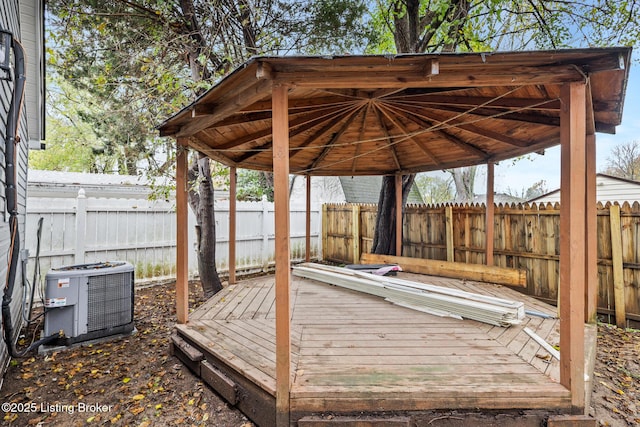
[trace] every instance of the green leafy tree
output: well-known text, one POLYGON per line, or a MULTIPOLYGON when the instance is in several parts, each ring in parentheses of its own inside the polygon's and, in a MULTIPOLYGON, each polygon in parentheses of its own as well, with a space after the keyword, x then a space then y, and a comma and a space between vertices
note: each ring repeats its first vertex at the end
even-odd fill
MULTIPOLYGON (((553 48, 621 43, 634 45, 638 39, 638 12, 632 2, 608 0, 571 1, 517 0, 320 0, 300 3, 283 0, 174 0, 48 0, 49 40, 55 53, 52 70, 76 88, 87 91, 102 110, 79 112, 79 117, 93 128, 107 155, 118 157, 117 168, 132 173, 140 163, 154 167, 150 173, 171 173, 171 155, 157 161, 158 142, 153 127, 215 83, 222 75, 256 54, 319 53, 444 52, 504 49, 553 48)), ((208 159, 192 159, 191 176, 198 177, 189 201, 199 214, 199 258, 210 267, 214 252, 209 248, 216 239, 210 204, 211 180, 208 159)), ((394 180, 385 177, 381 191, 374 249, 378 253, 393 253, 394 231, 394 180)), ((200 272, 207 295, 220 288, 216 269, 204 269, 202 264, 200 272)), ((403 201, 414 180, 413 174, 403 178, 403 201)))
MULTIPOLYGON (((527 0, 378 0, 370 21, 378 34, 374 44, 368 46, 367 51, 372 53, 391 52, 403 53, 511 50, 596 46, 607 46, 613 44, 636 45, 640 39, 640 13, 635 2, 613 0, 565 1, 527 0)), ((384 177, 380 196, 372 252, 384 254, 395 252, 395 207, 392 202, 395 198, 394 177, 384 177)), ((449 171, 453 177, 458 198, 472 198, 475 170, 463 168, 449 171)), ((403 176, 403 203, 405 203, 414 175, 403 176)))
POLYGON ((245 201, 260 201, 264 195, 269 201, 273 201, 273 186, 272 182, 268 182, 268 175, 257 171, 245 169, 240 169, 238 172, 237 184, 238 188, 237 195, 238 200, 245 201))
POLYGON ((421 193, 424 200, 427 204, 434 204, 448 202, 454 199, 454 195, 452 184, 452 178, 446 179, 436 176, 430 176, 424 173, 416 174, 415 182, 421 193))
POLYGON ((54 81, 50 79, 47 83, 48 89, 47 95, 49 107, 47 113, 47 150, 29 151, 29 166, 34 169, 79 172, 89 172, 97 170, 96 165, 101 163, 99 151, 101 144, 91 126, 78 117, 78 101, 82 94, 63 80, 54 81))
MULTIPOLYGON (((363 15, 365 2, 355 2, 360 6, 351 13, 354 2, 335 0, 300 4, 284 0, 224 0, 213 2, 206 0, 49 0, 47 4, 51 67, 51 71, 79 90, 88 92, 100 109, 86 108, 77 112, 78 119, 90 126, 101 142, 105 156, 116 160, 117 172, 138 173, 139 165, 146 165, 146 175, 172 174, 172 155, 163 155, 163 161, 158 161, 158 151, 162 144, 155 135, 154 127, 165 118, 187 104, 217 81, 224 74, 256 54, 280 54, 295 51, 327 51, 329 45, 342 51, 355 46, 350 40, 362 40, 362 36, 352 37, 348 34, 355 27, 364 28, 361 22, 350 21, 363 15), (323 31, 331 30, 331 34, 317 33, 317 37, 310 37, 307 28, 310 22, 318 26, 325 25, 323 31), (330 22, 341 24, 325 26, 330 22)), ((199 154, 192 157, 190 172, 192 182, 189 200, 197 219, 197 248, 200 276, 206 295, 211 295, 222 287, 215 266, 215 224, 213 212, 212 166, 207 158, 199 154)), ((264 181, 269 182, 271 177, 264 175, 264 181)))

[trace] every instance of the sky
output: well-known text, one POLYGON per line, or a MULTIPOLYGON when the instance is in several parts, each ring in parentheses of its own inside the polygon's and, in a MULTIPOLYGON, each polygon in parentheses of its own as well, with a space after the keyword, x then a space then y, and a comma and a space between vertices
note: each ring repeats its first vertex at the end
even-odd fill
MULTIPOLYGON (((546 150, 544 155, 533 154, 528 158, 517 161, 508 160, 500 162, 495 168, 495 192, 518 195, 538 181, 545 180, 547 192, 560 188, 560 146, 556 146, 546 150)), ((635 63, 631 66, 626 92, 621 125, 617 126, 615 135, 596 133, 596 169, 598 173, 603 171, 614 147, 636 140, 640 140, 640 64, 635 63)), ((486 194, 486 167, 482 167, 476 177, 475 194, 486 194)), ((432 172, 428 174, 446 178, 450 175, 432 172)))

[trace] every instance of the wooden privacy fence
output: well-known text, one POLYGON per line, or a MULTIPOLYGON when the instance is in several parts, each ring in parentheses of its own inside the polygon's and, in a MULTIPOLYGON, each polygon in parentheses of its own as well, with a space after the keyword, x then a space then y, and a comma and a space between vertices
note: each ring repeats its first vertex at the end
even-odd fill
MULTIPOLYGON (((557 299, 559 278, 559 242, 560 204, 529 204, 495 205, 494 224, 494 265, 527 270, 527 285, 523 292, 554 303, 557 299)), ((599 277, 598 311, 607 315, 617 314, 618 318, 640 321, 640 204, 636 202, 631 205, 626 202, 622 205, 598 203, 597 230, 598 273, 599 277)), ((405 208, 403 226, 403 256, 481 264, 485 263, 485 205, 470 205, 410 205, 405 208)), ((328 204, 323 206, 322 219, 323 259, 343 263, 358 263, 361 253, 371 252, 374 233, 377 205, 328 204)))

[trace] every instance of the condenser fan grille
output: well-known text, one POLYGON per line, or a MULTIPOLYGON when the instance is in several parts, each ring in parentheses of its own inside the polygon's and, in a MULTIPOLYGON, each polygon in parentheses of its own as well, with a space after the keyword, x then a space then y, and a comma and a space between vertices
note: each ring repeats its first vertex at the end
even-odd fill
POLYGON ((92 332, 115 327, 132 322, 133 279, 132 272, 114 273, 113 274, 89 277, 87 288, 88 296, 87 331, 92 332))

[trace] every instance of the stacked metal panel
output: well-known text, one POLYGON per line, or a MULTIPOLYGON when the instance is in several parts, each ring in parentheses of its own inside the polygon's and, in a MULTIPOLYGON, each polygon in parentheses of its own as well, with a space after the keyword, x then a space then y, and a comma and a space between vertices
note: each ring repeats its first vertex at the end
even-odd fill
POLYGON ((311 263, 306 263, 293 268, 293 275, 311 279, 384 298, 388 301, 398 305, 436 315, 471 319, 494 325, 507 327, 513 324, 518 324, 525 316, 524 303, 454 289, 395 278, 384 277, 343 268, 311 263))

